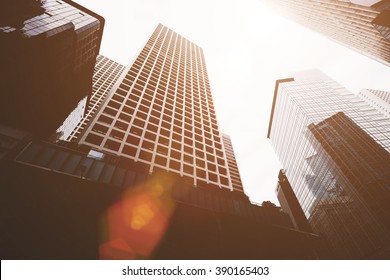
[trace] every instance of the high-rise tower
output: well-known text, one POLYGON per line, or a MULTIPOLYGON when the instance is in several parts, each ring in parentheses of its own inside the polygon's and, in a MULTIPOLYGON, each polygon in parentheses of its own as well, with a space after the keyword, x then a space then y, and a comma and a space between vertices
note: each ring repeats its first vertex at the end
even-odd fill
POLYGON ((185 178, 193 185, 209 185, 233 189, 223 145, 222 137, 219 131, 209 84, 205 61, 202 49, 193 43, 160 24, 156 29, 131 66, 125 70, 126 74, 121 82, 111 90, 110 94, 94 116, 79 138, 77 143, 89 146, 93 149, 125 158, 132 164, 146 167, 149 173, 153 173, 156 169, 161 169, 179 174, 185 178))
POLYGON ((286 0, 264 0, 288 17, 334 40, 384 64, 390 67, 390 1, 385 0, 381 1, 363 1, 331 0, 298 0, 294 1, 286 0))
POLYGON ((277 81, 268 134, 274 148, 285 170, 285 175, 314 231, 326 239, 337 258, 376 258, 387 257, 389 253, 390 237, 389 213, 390 193, 388 187, 390 183, 390 122, 382 113, 323 74, 314 71, 296 74, 293 78, 277 81))

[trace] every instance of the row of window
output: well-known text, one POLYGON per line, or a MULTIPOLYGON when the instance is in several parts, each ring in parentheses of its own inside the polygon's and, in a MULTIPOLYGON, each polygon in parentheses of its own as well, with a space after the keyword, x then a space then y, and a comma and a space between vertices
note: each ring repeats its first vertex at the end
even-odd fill
MULTIPOLYGON (((174 149, 180 151, 183 149, 185 153, 191 154, 195 153, 198 157, 204 157, 204 152, 208 153, 207 158, 213 161, 215 160, 213 153, 222 158, 223 158, 222 146, 218 143, 213 144, 211 140, 206 139, 204 145, 201 138, 195 140, 173 133, 171 139, 169 134, 163 132, 159 135, 146 131, 143 135, 142 129, 136 126, 132 126, 130 133, 126 138, 126 143, 130 143, 135 146, 139 145, 141 141, 141 137, 143 139, 142 146, 149 149, 153 150, 156 142, 161 145, 170 146, 174 149)), ((102 136, 95 140, 93 144, 97 145, 101 145, 103 138, 108 132, 108 128, 98 123, 92 128, 93 132, 102 136)), ((125 137, 125 133, 118 130, 112 129, 108 136, 119 143, 118 149, 125 137)))
POLYGON ((184 119, 185 123, 189 124, 197 122, 206 126, 210 127, 212 126, 217 129, 217 121, 213 113, 210 112, 211 117, 210 118, 206 107, 200 108, 194 105, 193 109, 190 103, 179 104, 181 103, 172 104, 172 100, 167 98, 164 105, 162 100, 156 97, 153 104, 151 102, 152 96, 145 94, 141 101, 136 95, 130 94, 128 99, 123 103, 124 98, 118 95, 114 94, 109 102, 106 106, 107 111, 111 108, 115 113, 106 113, 115 116, 117 111, 122 107, 127 106, 133 112, 136 107, 138 112, 140 111, 146 114, 151 114, 159 118, 164 114, 169 118, 173 117, 177 120, 181 120, 184 119))
POLYGON ((138 95, 131 93, 126 99, 122 96, 123 92, 120 88, 117 91, 118 94, 114 94, 110 101, 106 106, 109 106, 114 109, 118 109, 124 106, 130 107, 133 112, 135 108, 144 106, 148 109, 141 111, 148 112, 151 110, 155 110, 157 111, 156 115, 161 115, 161 112, 171 116, 174 114, 177 115, 181 115, 199 122, 204 122, 206 126, 210 126, 209 121, 213 126, 217 126, 217 122, 216 120, 214 111, 212 107, 207 108, 207 104, 200 107, 194 104, 187 102, 182 104, 178 102, 174 104, 172 99, 167 97, 165 100, 165 104, 163 104, 163 96, 160 94, 156 94, 152 105, 153 96, 147 93, 144 94, 141 100, 138 95))
POLYGON ((173 122, 168 122, 168 116, 165 115, 158 117, 151 115, 148 118, 148 122, 146 122, 144 116, 139 114, 138 111, 134 117, 121 111, 114 124, 114 120, 115 119, 105 114, 116 114, 118 112, 107 107, 102 115, 99 116, 98 122, 105 126, 110 126, 112 125, 119 130, 126 132, 130 125, 131 120, 133 120, 132 125, 138 126, 142 129, 156 134, 158 133, 170 137, 171 134, 173 137, 178 138, 182 136, 192 139, 205 139, 206 142, 214 140, 216 145, 220 145, 221 139, 217 128, 212 128, 205 126, 203 126, 199 123, 192 124, 183 122, 175 118, 173 122))
POLYGON ((165 52, 158 52, 156 45, 152 50, 147 45, 140 54, 135 61, 135 63, 139 68, 143 64, 146 59, 149 64, 150 68, 155 62, 161 67, 165 60, 165 64, 173 64, 177 69, 179 65, 183 66, 187 65, 191 69, 194 71, 198 70, 201 72, 203 69, 204 62, 202 56, 202 61, 197 55, 192 57, 188 55, 186 56, 182 54, 179 57, 177 50, 175 56, 171 51, 165 52))
MULTIPOLYGON (((170 131, 164 129, 160 129, 159 134, 155 131, 153 125, 149 124, 146 131, 143 134, 143 129, 134 125, 131 128, 129 132, 129 136, 127 136, 126 141, 135 145, 139 145, 138 144, 142 135, 147 140, 155 142, 158 137, 158 141, 167 146, 169 145, 170 139, 172 140, 171 145, 178 150, 181 150, 182 144, 190 150, 192 155, 192 149, 195 148, 200 150, 204 150, 208 152, 213 154, 215 149, 217 155, 223 158, 222 145, 218 142, 214 142, 210 139, 204 138, 200 136, 190 137, 187 136, 191 134, 184 135, 174 132, 171 133, 170 131)), ((108 134, 109 129, 108 127, 99 123, 97 123, 93 126, 92 131, 99 134, 104 135, 108 134)), ((122 131, 114 129, 111 129, 108 136, 121 141, 124 139, 126 134, 122 131)), ((126 124, 120 122, 116 122, 116 128, 126 124)))
MULTIPOLYGON (((202 84, 197 85, 197 81, 191 84, 191 81, 187 80, 184 86, 184 81, 176 80, 175 78, 171 78, 169 82, 167 83, 165 78, 158 74, 154 73, 149 77, 145 76, 148 75, 142 72, 138 77, 135 83, 141 89, 145 87, 145 84, 153 86, 154 90, 156 88, 164 91, 167 89, 174 91, 179 91, 180 93, 187 92, 192 93, 192 92, 196 93, 200 93, 201 97, 205 97, 207 95, 211 97, 210 89, 208 87, 204 88, 202 84)), ((131 87, 137 75, 130 70, 128 75, 126 77, 122 82, 124 84, 131 87)))
MULTIPOLYGON (((195 80, 198 74, 203 74, 204 70, 199 66, 198 67, 190 66, 189 62, 186 63, 182 62, 180 64, 180 68, 176 61, 166 61, 164 64, 158 60, 153 60, 153 58, 149 57, 144 66, 142 62, 135 61, 130 69, 132 71, 138 73, 142 69, 149 74, 152 69, 154 73, 159 72, 171 73, 171 75, 176 77, 179 72, 179 78, 183 80, 187 77, 187 81, 191 81, 191 77, 195 80)), ((167 74, 165 78, 167 78, 167 74)))
MULTIPOLYGON (((184 89, 172 87, 168 87, 168 88, 160 86, 156 88, 156 86, 151 83, 147 83, 146 87, 141 83, 137 81, 137 82, 132 89, 131 92, 132 93, 139 96, 141 95, 144 89, 148 94, 152 96, 156 95, 157 98, 163 100, 165 96, 173 100, 176 97, 177 100, 182 102, 184 98, 188 101, 191 101, 192 98, 195 104, 195 101, 198 106, 200 102, 205 106, 210 105, 208 106, 213 106, 211 94, 207 94, 208 98, 206 100, 206 96, 204 92, 200 92, 195 89, 195 87, 193 92, 191 88, 184 90, 184 89), (195 93, 199 92, 200 98, 195 93)), ((132 82, 124 79, 120 86, 121 90, 118 90, 118 94, 119 94, 125 97, 132 85, 132 82)))
POLYGON ((158 66, 159 69, 168 65, 170 69, 185 69, 189 72, 198 72, 200 73, 204 71, 203 65, 202 65, 200 60, 194 57, 192 59, 188 56, 185 60, 184 57, 172 56, 168 56, 164 53, 161 53, 157 56, 152 53, 147 56, 141 53, 137 58, 134 63, 135 67, 138 71, 142 66, 145 62, 145 66, 152 67, 153 65, 158 66))
MULTIPOLYGON (((223 184, 228 185, 227 174, 223 159, 218 159, 218 164, 210 162, 207 162, 202 159, 192 157, 173 150, 171 152, 171 157, 169 158, 163 154, 159 153, 153 153, 152 151, 144 149, 138 149, 129 145, 124 145, 122 152, 122 156, 131 158, 135 158, 138 152, 138 160, 145 163, 158 165, 166 169, 168 168, 172 171, 180 172, 181 171, 189 175, 193 175, 196 171, 196 176, 205 179, 207 175, 208 179, 215 182, 218 182, 218 176, 223 184), (173 153, 177 153, 178 157, 174 157, 173 153)), ((118 142, 107 140, 104 148, 111 150, 115 150, 120 147, 118 142)), ((93 142, 96 135, 92 134, 89 134, 87 141, 92 140, 91 142, 93 142)))
MULTIPOLYGON (((201 102, 202 106, 213 106, 211 94, 207 94, 207 99, 205 92, 200 91, 196 88, 183 88, 171 86, 166 87, 161 85, 161 84, 157 87, 153 82, 149 82, 145 88, 145 83, 138 80, 137 81, 130 92, 138 96, 142 95, 144 88, 146 92, 152 96, 156 95, 162 100, 166 96, 172 100, 176 98, 178 103, 182 103, 184 99, 188 102, 194 102, 194 104, 199 106, 201 102)), ((127 96, 127 93, 132 86, 132 81, 125 79, 121 82, 120 89, 117 93, 125 97, 127 96)))
MULTIPOLYGON (((177 76, 182 81, 184 81, 185 76, 189 82, 192 76, 193 80, 197 80, 198 75, 200 79, 207 75, 205 75, 206 69, 198 67, 199 68, 191 67, 189 63, 181 63, 179 68, 178 62, 174 61, 171 63, 166 63, 163 65, 159 61, 155 62, 150 56, 146 62, 142 61, 135 61, 130 70, 136 73, 140 72, 142 68, 143 73, 149 74, 152 69, 153 69, 152 73, 161 72, 163 73, 158 73, 158 76, 161 76, 166 79, 168 78, 168 73, 175 77, 177 76)), ((204 77, 206 83, 208 87, 209 85, 207 78, 208 77, 204 77)))
POLYGON ((162 53, 171 56, 175 56, 177 59, 179 56, 184 59, 185 58, 189 59, 197 55, 191 54, 195 52, 200 49, 195 45, 192 44, 192 47, 190 47, 190 43, 186 40, 183 45, 181 42, 177 43, 172 40, 165 40, 161 38, 159 39, 150 41, 149 44, 146 45, 141 53, 143 56, 150 52, 155 56, 162 53), (175 54, 174 51, 175 47, 176 49, 175 54), (156 44, 153 46, 154 42, 156 44))
POLYGON ((94 77, 93 83, 99 82, 99 81, 103 80, 107 80, 111 81, 115 80, 115 78, 119 76, 119 75, 122 71, 120 69, 112 70, 109 68, 105 70, 104 69, 104 73, 102 76, 100 71, 97 75, 95 72, 94 77), (99 74, 101 75, 98 75, 99 74))
MULTIPOLYGON (((179 74, 178 78, 176 72, 170 68, 165 68, 164 71, 159 71, 159 69, 154 68, 149 80, 150 69, 143 68, 143 69, 138 77, 136 83, 143 88, 146 84, 163 89, 169 88, 173 90, 177 90, 191 92, 189 91, 199 92, 210 95, 210 88, 207 83, 204 87, 202 77, 193 72, 192 76, 188 73, 185 80, 183 74, 179 74), (168 83, 168 77, 170 73, 170 79, 168 83), (198 77, 201 79, 198 81, 198 77)), ((127 85, 132 85, 138 73, 140 72, 135 69, 130 69, 129 74, 126 78, 128 80, 127 85)))
POLYGON ((177 106, 181 107, 186 106, 191 110, 192 104, 195 109, 200 112, 202 110, 206 115, 209 110, 212 117, 215 118, 213 102, 210 96, 207 100, 202 94, 200 98, 197 96, 192 94, 192 92, 187 92, 187 95, 183 92, 170 89, 166 91, 160 88, 155 89, 155 87, 148 85, 145 89, 137 84, 132 88, 130 94, 128 92, 130 87, 123 82, 116 91, 117 96, 113 96, 113 98, 120 103, 122 103, 124 99, 131 99, 138 102, 142 96, 141 101, 146 105, 150 105, 153 100, 157 104, 163 106, 164 101, 171 106, 177 106))

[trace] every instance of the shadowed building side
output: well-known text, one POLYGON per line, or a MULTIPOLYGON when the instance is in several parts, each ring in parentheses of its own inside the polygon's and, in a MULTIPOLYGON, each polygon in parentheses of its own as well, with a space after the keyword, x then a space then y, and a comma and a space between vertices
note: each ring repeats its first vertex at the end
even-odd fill
POLYGON ((14 1, 2 1, 2 13, 7 14, 0 22, 0 40, 2 47, 0 55, 1 64, 0 97, 4 102, 0 102, 0 123, 19 128, 29 131, 39 137, 45 138, 54 133, 61 123, 83 98, 91 93, 92 76, 96 58, 99 52, 104 24, 104 18, 71 1, 27 1, 10 3, 14 1))
POLYGON ((2 259, 195 259, 317 259, 323 256, 319 237, 315 234, 294 230, 288 216, 277 207, 263 207, 252 205, 243 193, 211 187, 194 187, 179 176, 165 171, 149 175, 110 155, 96 156, 46 142, 32 140, 29 134, 2 127, 7 133, 0 135, 0 140, 7 140, 8 146, 3 152, 0 166, 3 171, 0 176, 1 188, 0 218, 3 229, 1 233, 0 254, 2 259))
POLYGON ((310 221, 316 231, 321 231, 331 244, 335 251, 340 257, 343 250, 347 251, 352 255, 362 254, 366 258, 388 258, 390 251, 390 224, 389 220, 390 206, 390 189, 390 154, 348 117, 344 113, 340 112, 317 124, 308 125, 313 138, 313 146, 317 147, 317 154, 320 155, 322 165, 329 169, 333 176, 334 185, 328 186, 327 192, 328 196, 322 198, 316 207, 310 221), (376 240, 367 240, 364 235, 374 236, 376 240))
POLYGON ((222 136, 224 147, 226 154, 228 165, 230 175, 232 180, 233 190, 236 191, 244 192, 243 186, 240 175, 235 156, 230 136, 222 132, 222 136))
POLYGON ((57 129, 56 134, 60 137, 55 137, 61 140, 72 141, 76 141, 77 137, 79 136, 106 98, 114 84, 116 83, 126 67, 102 55, 98 55, 96 61, 92 83, 92 92, 87 104, 87 97, 81 100, 76 108, 70 113, 61 126, 57 129))
POLYGON ((280 170, 278 177, 278 181, 276 189, 276 194, 282 209, 289 215, 296 229, 307 232, 313 232, 310 225, 301 207, 285 174, 284 170, 280 170))

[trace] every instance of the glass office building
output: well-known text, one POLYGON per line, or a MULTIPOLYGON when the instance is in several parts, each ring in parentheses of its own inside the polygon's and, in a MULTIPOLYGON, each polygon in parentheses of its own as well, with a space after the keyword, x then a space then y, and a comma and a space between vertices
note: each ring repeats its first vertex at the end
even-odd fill
POLYGON ((336 0, 298 0, 294 1, 286 0, 262 0, 281 12, 289 18, 342 44, 384 64, 390 67, 390 1, 386 0, 380 1, 358 1, 336 0))
POLYGON ((126 68, 124 77, 111 91, 108 97, 98 110, 88 125, 78 139, 78 144, 84 144, 98 151, 128 159, 130 164, 135 163, 146 167, 150 174, 159 169, 176 173, 187 179, 190 185, 209 185, 224 188, 233 189, 228 167, 221 134, 219 130, 214 108, 203 52, 201 48, 178 34, 160 24, 155 30, 131 66, 126 68))
POLYGON ((300 204, 314 231, 324 237, 331 247, 336 258, 380 258, 389 256, 390 236, 389 214, 390 196, 389 192, 390 178, 390 119, 358 96, 350 92, 322 73, 315 71, 308 71, 295 74, 293 78, 277 81, 268 134, 274 148, 285 170, 285 174, 300 204))

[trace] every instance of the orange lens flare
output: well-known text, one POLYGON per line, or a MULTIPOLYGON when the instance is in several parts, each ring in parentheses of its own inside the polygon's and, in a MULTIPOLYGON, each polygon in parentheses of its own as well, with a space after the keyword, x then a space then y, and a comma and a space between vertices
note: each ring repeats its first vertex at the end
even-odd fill
POLYGON ((100 245, 99 252, 101 259, 140 259, 148 258, 156 247, 161 239, 164 235, 169 225, 169 220, 175 208, 175 204, 171 196, 171 188, 173 181, 167 174, 156 174, 145 182, 129 189, 123 194, 122 198, 107 210, 107 229, 104 229, 108 234, 104 243, 100 245))

